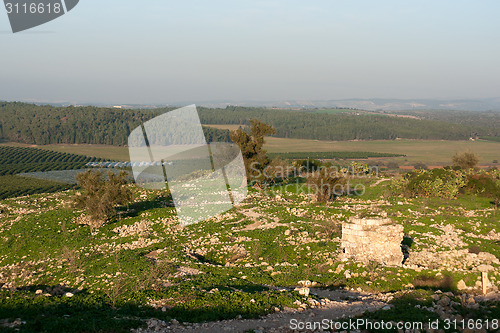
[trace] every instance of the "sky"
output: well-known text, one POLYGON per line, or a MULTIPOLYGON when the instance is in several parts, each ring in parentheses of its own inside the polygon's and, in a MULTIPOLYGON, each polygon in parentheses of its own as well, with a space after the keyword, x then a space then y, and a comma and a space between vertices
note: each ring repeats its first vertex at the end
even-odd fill
POLYGON ((329 100, 353 98, 394 98, 471 99, 500 97, 500 1, 494 0, 349 1, 241 0, 82 0, 73 10, 58 19, 24 32, 12 34, 6 12, 0 7, 0 100, 13 100, 84 103, 145 104, 192 103, 207 101, 329 100))

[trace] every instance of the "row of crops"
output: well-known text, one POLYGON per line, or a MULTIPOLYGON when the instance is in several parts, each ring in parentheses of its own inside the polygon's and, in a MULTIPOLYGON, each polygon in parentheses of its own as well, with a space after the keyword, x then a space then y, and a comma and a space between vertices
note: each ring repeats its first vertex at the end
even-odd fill
POLYGON ((280 157, 284 159, 362 159, 373 158, 396 157, 404 156, 405 155, 388 153, 370 152, 356 152, 342 151, 340 152, 298 152, 278 153, 274 153, 268 154, 270 158, 280 157))
POLYGON ((54 181, 17 176, 18 173, 42 172, 58 170, 71 170, 84 168, 87 163, 104 161, 103 159, 74 154, 58 152, 35 148, 25 147, 0 146, 0 199, 2 199, 32 194, 54 192, 66 189, 72 186, 68 184, 54 181))
POLYGON ((74 185, 45 180, 29 178, 11 175, 6 176, 0 176, 0 200, 8 198, 41 193, 50 193, 72 188, 74 185))
POLYGON ((83 167, 86 163, 76 162, 48 162, 44 163, 39 163, 17 164, 12 164, 0 165, 0 176, 7 175, 13 175, 21 173, 35 172, 40 171, 66 170, 78 169, 83 167))
POLYGON ((66 163, 83 163, 83 165, 89 162, 100 161, 103 159, 93 157, 89 157, 82 155, 73 154, 53 151, 35 148, 24 147, 0 146, 0 165, 9 164, 34 163, 47 163, 51 162, 66 163))

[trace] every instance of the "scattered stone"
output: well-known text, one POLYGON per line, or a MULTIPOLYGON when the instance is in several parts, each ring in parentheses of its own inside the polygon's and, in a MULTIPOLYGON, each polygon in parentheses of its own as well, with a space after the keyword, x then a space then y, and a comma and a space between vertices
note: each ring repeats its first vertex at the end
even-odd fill
POLYGON ((457 284, 457 289, 461 291, 462 290, 463 290, 467 289, 467 287, 464 281, 462 280, 464 279, 460 280, 457 284))
POLYGON ((450 303, 450 298, 447 296, 443 296, 438 302, 437 304, 444 307, 444 306, 448 306, 450 303))
POLYGON ((302 287, 304 288, 298 288, 294 289, 297 291, 298 289, 299 294, 307 297, 308 295, 309 297, 310 289, 306 287, 302 287))

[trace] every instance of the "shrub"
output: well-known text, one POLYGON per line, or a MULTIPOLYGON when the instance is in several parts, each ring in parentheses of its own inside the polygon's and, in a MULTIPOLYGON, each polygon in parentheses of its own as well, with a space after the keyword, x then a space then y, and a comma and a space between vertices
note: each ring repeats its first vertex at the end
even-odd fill
POLYGON ((497 170, 491 170, 486 172, 485 171, 475 172, 467 174, 466 184, 461 192, 465 193, 474 194, 485 197, 496 199, 500 199, 500 172, 497 170))
POLYGON ((414 164, 414 168, 417 170, 426 170, 428 169, 427 165, 421 162, 416 162, 418 163, 414 164))
POLYGON ((364 177, 372 175, 377 175, 378 173, 378 167, 376 166, 369 166, 365 163, 351 162, 347 167, 343 167, 340 171, 345 175, 349 175, 357 177, 364 177))
POLYGON ((399 164, 396 162, 392 161, 387 163, 387 168, 390 169, 399 169, 399 164))
POLYGON ((92 230, 101 226, 108 220, 116 216, 116 206, 129 203, 132 197, 131 190, 125 186, 127 182, 126 179, 127 174, 123 171, 117 175, 108 171, 108 180, 104 180, 103 173, 89 170, 76 176, 78 184, 82 189, 82 193, 77 193, 73 200, 74 206, 79 209, 86 209, 89 218, 86 224, 88 224, 92 230))
POLYGON ((470 245, 468 249, 468 251, 469 253, 478 254, 482 251, 481 250, 480 246, 476 245, 470 245))
POLYGON ((415 197, 419 196, 426 197, 436 197, 451 198, 456 197, 462 187, 466 185, 465 175, 462 172, 448 169, 434 169, 432 170, 418 170, 407 173, 399 179, 394 181, 390 186, 391 191, 395 194, 401 194, 407 197, 415 197))
POLYGON ((314 159, 308 159, 304 160, 299 160, 294 163, 294 167, 295 165, 300 171, 305 172, 313 172, 321 168, 323 165, 321 161, 314 159))
POLYGON ((264 169, 264 174, 266 178, 266 182, 272 184, 278 183, 282 183, 295 173, 295 168, 290 165, 288 161, 284 160, 279 157, 273 159, 269 165, 264 169))
POLYGON ((307 183, 310 188, 314 188, 316 196, 316 200, 319 202, 325 202, 333 200, 336 197, 344 194, 344 189, 345 179, 339 175, 338 170, 334 168, 322 168, 310 174, 307 178, 307 183))
POLYGON ((478 156, 472 152, 470 151, 466 151, 468 152, 457 153, 452 157, 453 167, 460 169, 466 170, 467 169, 476 168, 478 164, 479 160, 478 156))

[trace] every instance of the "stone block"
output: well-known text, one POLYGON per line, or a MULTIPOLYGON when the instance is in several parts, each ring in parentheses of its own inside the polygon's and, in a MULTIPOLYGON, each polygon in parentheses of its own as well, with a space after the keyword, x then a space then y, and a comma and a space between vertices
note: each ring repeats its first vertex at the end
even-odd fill
POLYGON ((363 262, 376 261, 386 265, 401 265, 404 257, 401 248, 401 243, 404 235, 402 226, 395 224, 389 218, 382 218, 378 219, 374 218, 363 219, 357 218, 350 218, 349 223, 342 224, 342 237, 341 246, 344 251, 343 256, 352 259, 363 262))

